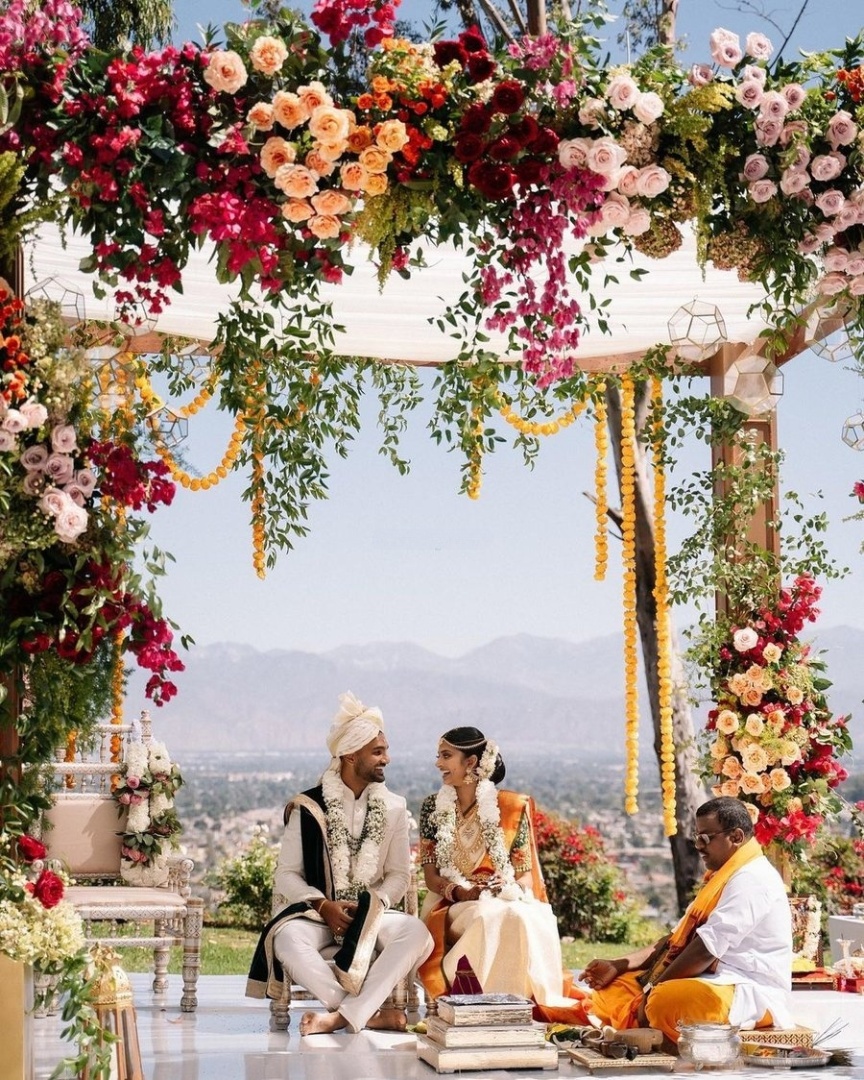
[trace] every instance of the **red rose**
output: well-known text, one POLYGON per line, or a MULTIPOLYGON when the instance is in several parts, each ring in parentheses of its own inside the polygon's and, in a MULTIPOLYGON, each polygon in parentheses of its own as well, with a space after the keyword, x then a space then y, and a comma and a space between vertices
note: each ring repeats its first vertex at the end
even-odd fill
POLYGON ((511 121, 508 134, 519 141, 521 147, 523 147, 532 142, 539 135, 540 129, 539 125, 533 116, 528 115, 521 118, 517 121, 511 121))
POLYGON ((505 199, 511 195, 516 176, 509 167, 489 161, 478 161, 471 166, 468 172, 468 181, 477 188, 484 197, 493 200, 505 199))
POLYGON ((492 111, 510 115, 516 113, 524 102, 525 98, 524 90, 521 84, 514 80, 505 80, 498 84, 494 89, 490 104, 492 111))
POLYGON ((43 843, 35 838, 25 834, 19 837, 17 843, 19 853, 24 860, 31 863, 40 859, 44 859, 47 853, 47 849, 43 843))
POLYGON ((489 129, 491 124, 491 118, 489 113, 484 105, 478 103, 468 107, 460 120, 460 126, 461 130, 473 134, 481 135, 486 133, 489 129))
POLYGON ((538 156, 544 156, 553 154, 558 148, 559 138, 555 132, 548 128, 541 128, 537 135, 526 148, 538 156))
POLYGON ((516 166, 517 181, 522 188, 538 185, 546 181, 549 167, 533 158, 520 161, 516 166))
POLYGON ((52 908, 58 904, 63 897, 65 889, 62 879, 55 873, 49 870, 43 870, 36 881, 32 888, 32 893, 46 909, 52 908))
POLYGON ((488 52, 487 44, 479 27, 475 25, 459 34, 458 39, 468 54, 484 53, 488 52))
POLYGON ((512 161, 519 153, 521 148, 519 142, 515 139, 508 135, 503 135, 496 139, 489 145, 488 152, 493 159, 500 161, 512 161))
POLYGON ((434 49, 434 60, 438 67, 443 68, 456 59, 461 67, 464 68, 468 59, 468 54, 466 50, 460 42, 453 40, 435 42, 434 49))
POLYGON ((483 152, 485 147, 485 140, 479 135, 467 133, 460 136, 456 141, 454 147, 454 155, 459 162, 468 163, 477 160, 483 152))
POLYGON ((469 77, 472 83, 477 83, 482 82, 492 77, 497 69, 497 64, 491 57, 481 54, 473 54, 468 57, 468 61, 467 68, 469 77))

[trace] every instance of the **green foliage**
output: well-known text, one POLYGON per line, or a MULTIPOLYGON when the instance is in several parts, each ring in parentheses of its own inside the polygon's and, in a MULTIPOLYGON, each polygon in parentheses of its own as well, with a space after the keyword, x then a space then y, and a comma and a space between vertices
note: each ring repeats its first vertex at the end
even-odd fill
POLYGON ((266 831, 259 830, 245 847, 236 856, 224 859, 210 876, 210 883, 223 891, 226 898, 218 904, 219 915, 229 921, 231 925, 250 930, 259 930, 270 920, 273 894, 273 883, 279 849, 267 838, 266 831))
POLYGON ((537 811, 534 824, 539 857, 550 903, 558 919, 559 932, 563 935, 594 941, 617 942, 631 942, 640 936, 642 928, 633 900, 628 897, 623 874, 606 853, 602 838, 597 830, 590 826, 583 827, 559 817, 537 811))
POLYGON ((831 831, 825 830, 803 858, 793 864, 792 891, 798 895, 813 895, 822 902, 824 915, 831 913, 850 914, 854 903, 860 903, 864 897, 864 841, 861 837, 844 836, 831 831))

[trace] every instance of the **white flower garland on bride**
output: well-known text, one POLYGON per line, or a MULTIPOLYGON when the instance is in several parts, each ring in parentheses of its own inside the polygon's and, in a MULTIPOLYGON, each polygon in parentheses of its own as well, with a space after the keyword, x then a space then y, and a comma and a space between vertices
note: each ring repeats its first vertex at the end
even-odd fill
MULTIPOLYGON (((509 857, 500 823, 500 813, 497 790, 490 778, 494 770, 498 755, 498 745, 489 740, 477 768, 478 780, 476 798, 483 839, 495 872, 494 876, 501 887, 481 892, 480 901, 487 901, 495 898, 507 901, 531 899, 530 895, 515 881, 515 873, 509 857)), ((443 784, 437 793, 434 819, 436 830, 436 862, 439 873, 459 887, 469 889, 474 886, 454 866, 457 791, 454 787, 443 784)))
POLYGON ((326 811, 328 839, 336 898, 342 900, 356 899, 360 892, 367 888, 377 873, 381 848, 386 828, 386 803, 380 792, 384 784, 369 784, 366 818, 358 841, 350 835, 345 822, 343 798, 343 786, 338 769, 327 769, 322 778, 322 789, 326 811), (356 856, 353 871, 351 865, 352 847, 356 856))

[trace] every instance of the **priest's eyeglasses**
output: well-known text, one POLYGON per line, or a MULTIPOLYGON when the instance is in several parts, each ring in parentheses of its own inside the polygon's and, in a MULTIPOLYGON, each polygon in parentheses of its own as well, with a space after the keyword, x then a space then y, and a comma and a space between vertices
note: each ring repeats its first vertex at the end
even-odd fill
POLYGON ((724 830, 719 830, 713 833, 705 832, 696 833, 692 835, 691 839, 694 845, 698 847, 707 847, 716 836, 727 834, 733 830, 726 829, 724 830))

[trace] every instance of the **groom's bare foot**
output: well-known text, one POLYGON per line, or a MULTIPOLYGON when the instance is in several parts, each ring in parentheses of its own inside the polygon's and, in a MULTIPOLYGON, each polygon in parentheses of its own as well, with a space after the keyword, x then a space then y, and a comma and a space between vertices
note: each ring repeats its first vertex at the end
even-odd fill
POLYGON ((303 1014, 300 1022, 299 1029, 301 1036, 306 1035, 329 1033, 342 1029, 346 1026, 346 1022, 339 1012, 318 1013, 310 1011, 303 1014))
POLYGON ((371 1029, 379 1030, 404 1032, 407 1027, 407 1017, 404 1011, 396 1009, 381 1009, 371 1017, 366 1026, 371 1029))

